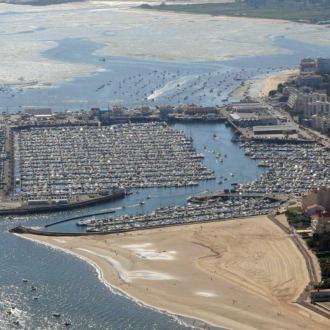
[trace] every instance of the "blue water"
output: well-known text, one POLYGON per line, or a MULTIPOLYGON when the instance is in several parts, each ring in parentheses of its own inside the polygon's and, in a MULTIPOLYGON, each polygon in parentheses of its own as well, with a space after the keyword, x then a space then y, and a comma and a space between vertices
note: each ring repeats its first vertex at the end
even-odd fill
POLYGON ((58 42, 58 46, 41 54, 46 58, 62 62, 94 65, 104 70, 85 77, 73 79, 67 82, 55 85, 51 88, 37 89, 25 89, 22 93, 14 88, 0 94, 0 110, 8 110, 12 112, 20 111, 26 106, 48 106, 57 111, 88 109, 95 107, 104 108, 115 105, 122 105, 130 108, 140 105, 147 105, 153 107, 157 105, 170 104, 174 106, 180 103, 194 103, 202 105, 221 105, 223 99, 227 98, 230 91, 239 86, 241 82, 234 80, 235 75, 242 74, 241 69, 245 70, 243 78, 247 79, 264 74, 271 73, 285 69, 297 67, 302 57, 328 56, 330 48, 305 43, 287 38, 283 35, 270 37, 269 45, 286 50, 286 54, 279 54, 264 56, 240 57, 226 61, 184 62, 170 62, 147 59, 118 57, 114 56, 100 57, 93 55, 95 51, 101 49, 102 45, 80 39, 67 38, 58 42), (162 88, 173 80, 173 87, 163 93, 157 98, 145 100, 152 92, 162 88), (206 81, 208 86, 202 90, 198 90, 206 81), (210 92, 211 87, 215 90, 210 92), (176 85, 180 85, 178 90, 176 85))
MULTIPOLYGON (((99 281, 96 271, 86 262, 57 250, 31 242, 6 232, 10 228, 19 225, 42 227, 46 224, 83 214, 87 214, 111 208, 120 208, 123 204, 128 208, 124 210, 120 209, 116 211, 116 215, 127 213, 132 214, 150 212, 159 206, 176 205, 184 205, 188 196, 202 192, 206 190, 215 191, 220 189, 217 180, 202 182, 198 187, 153 189, 140 190, 139 194, 134 193, 121 200, 75 211, 10 218, 3 218, 0 222, 0 293, 0 315, 4 317, 0 322, 0 330, 2 323, 4 329, 8 329, 8 323, 14 316, 7 316, 5 311, 14 304, 16 308, 22 311, 20 318, 24 329, 63 329, 63 322, 68 319, 72 322, 71 329, 187 329, 167 315, 140 306, 134 302, 113 293, 99 281), (52 317, 52 313, 57 311, 64 315, 58 320, 52 317), (29 289, 31 285, 35 285, 38 290, 33 292, 29 289), (30 279, 31 283, 27 284, 22 282, 22 278, 30 279), (136 205, 142 200, 146 201, 145 205, 141 206, 136 205), (32 300, 35 295, 40 296, 39 300, 32 300), (146 200, 146 195, 152 195, 151 199, 146 200)), ((231 182, 247 182, 259 177, 264 169, 256 166, 259 162, 244 156, 244 149, 230 140, 233 135, 233 129, 222 124, 174 124, 173 129, 183 130, 188 136, 192 136, 194 140, 193 144, 198 152, 204 152, 205 156, 204 163, 210 168, 215 170, 217 178, 221 175, 229 178, 228 183, 221 185, 221 189, 229 188, 231 182), (211 150, 227 155, 223 164, 218 162, 211 150), (229 177, 230 172, 236 173, 234 178, 229 177), (213 139, 213 134, 217 135, 219 139, 213 139)), ((72 221, 48 228, 53 231, 72 231, 83 230, 72 221)))
MULTIPOLYGON (((12 329, 11 322, 17 318, 21 321, 20 329, 64 329, 63 322, 69 319, 72 323, 71 329, 187 329, 169 316, 141 306, 126 298, 113 293, 100 281, 94 268, 84 261, 48 247, 42 246, 7 233, 7 229, 20 225, 42 227, 46 224, 59 220, 110 208, 128 206, 125 210, 117 210, 116 215, 127 213, 132 214, 150 212, 160 206, 175 205, 183 205, 187 197, 207 190, 213 191, 228 188, 233 181, 241 183, 253 180, 261 175, 262 169, 257 167, 257 161, 244 156, 243 150, 236 144, 231 142, 232 130, 221 124, 174 125, 174 129, 181 129, 194 138, 194 145, 198 152, 204 152, 203 145, 207 146, 204 164, 217 172, 217 180, 220 175, 227 176, 232 171, 236 176, 220 187, 216 180, 203 182, 197 187, 140 190, 140 194, 135 193, 122 200, 76 211, 0 219, 0 329, 12 329), (218 151, 228 155, 223 164, 217 162, 215 155, 218 151), (19 316, 8 316, 5 311, 13 305, 17 306, 16 310, 19 316), (142 206, 136 206, 148 195, 153 197, 142 206), (52 317, 52 312, 59 312, 63 315, 59 320, 52 317), (27 285, 22 283, 22 278, 29 278, 32 282, 27 285), (33 294, 29 288, 32 283, 38 288, 33 294), (217 134, 219 139, 213 140, 213 134, 217 134), (35 295, 40 296, 39 300, 32 300, 35 295)), ((275 37, 269 42, 277 47, 289 50, 289 54, 235 59, 223 62, 183 63, 112 57, 107 57, 105 62, 91 55, 100 45, 77 39, 63 39, 57 48, 45 52, 44 56, 58 60, 77 63, 96 63, 104 68, 104 72, 82 78, 78 78, 48 90, 29 90, 11 97, 1 92, 0 103, 2 108, 8 106, 10 111, 18 111, 20 105, 32 105, 49 106, 57 110, 86 108, 95 106, 104 107, 115 100, 115 88, 105 87, 96 93, 98 87, 110 80, 117 84, 130 76, 143 77, 152 81, 149 87, 139 89, 148 92, 163 82, 157 71, 168 71, 171 77, 165 77, 165 82, 170 81, 179 69, 181 75, 204 75, 204 81, 209 79, 210 85, 226 77, 231 87, 222 86, 211 94, 207 89, 201 103, 196 100, 201 94, 189 95, 189 101, 194 101, 199 104, 216 104, 241 82, 233 81, 233 76, 243 68, 252 76, 260 73, 256 68, 261 67, 264 74, 270 67, 278 70, 282 67, 296 67, 302 57, 320 55, 329 54, 329 48, 306 44, 279 37, 275 37), (221 95, 212 101, 213 96, 219 91, 221 95)), ((74 221, 49 228, 51 230, 77 231, 74 221)), ((141 104, 141 95, 138 100, 125 94, 122 103, 127 106, 141 104)), ((151 105, 165 103, 166 94, 155 101, 148 101, 151 105)), ((182 93, 171 100, 173 104, 177 103, 186 93, 182 93)))

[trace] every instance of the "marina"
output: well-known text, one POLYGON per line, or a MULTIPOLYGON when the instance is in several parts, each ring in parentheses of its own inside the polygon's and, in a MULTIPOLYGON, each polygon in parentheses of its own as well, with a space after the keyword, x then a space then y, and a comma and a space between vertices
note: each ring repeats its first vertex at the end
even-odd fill
MULTIPOLYGON (((124 307, 126 320, 138 328, 140 323, 135 320, 144 318, 144 328, 151 328, 157 323, 157 329, 167 329, 169 323, 173 329, 188 329, 181 323, 165 314, 159 314, 108 290, 104 290, 104 284, 98 280, 96 271, 84 261, 50 248, 40 246, 26 240, 21 241, 17 236, 6 233, 9 229, 19 225, 41 229, 45 225, 77 216, 76 220, 56 224, 46 229, 50 232, 68 232, 85 233, 86 227, 75 226, 77 221, 86 214, 86 219, 105 219, 105 214, 96 215, 92 214, 105 212, 110 209, 115 211, 116 218, 128 214, 134 216, 142 213, 150 214, 158 208, 174 205, 185 208, 189 196, 197 195, 207 190, 214 191, 220 190, 216 180, 201 180, 198 186, 159 188, 131 188, 133 194, 128 195, 123 199, 114 200, 102 205, 93 205, 77 210, 70 210, 49 214, 39 214, 23 216, 2 217, 1 228, 3 242, 9 246, 18 240, 25 252, 20 255, 13 255, 11 251, 5 252, 5 265, 9 265, 13 261, 20 264, 24 272, 20 272, 3 277, 4 293, 14 299, 7 301, 3 308, 5 313, 7 305, 15 302, 17 310, 27 311, 27 315, 21 314, 18 320, 28 328, 30 324, 42 324, 44 328, 56 328, 58 321, 51 315, 55 311, 59 311, 63 316, 63 320, 70 319, 72 329, 78 329, 88 324, 93 328, 115 327, 115 329, 125 329, 126 325, 112 320, 110 325, 107 318, 109 314, 118 315, 124 307), (19 284, 15 287, 8 286, 14 281, 24 284, 21 278, 26 278, 37 287, 39 300, 25 300, 24 295, 24 288, 19 284), (34 263, 38 269, 44 267, 50 255, 53 259, 52 265, 43 270, 42 276, 28 265, 34 263), (72 300, 73 295, 78 298, 80 307, 78 312, 72 300), (85 300, 86 295, 90 297, 97 296, 97 300, 85 300), (61 291, 58 290, 57 281, 61 281, 61 291), (87 279, 90 283, 87 288, 84 284, 87 279), (48 280, 50 275, 53 279, 51 284, 48 280), (28 318, 30 313, 34 315, 33 319, 28 318), (41 303, 48 305, 40 309, 41 303), (65 312, 61 306, 68 306, 65 312), (107 304, 111 300, 111 307, 107 304), (94 316, 90 317, 90 310, 94 316), (142 200, 145 204, 139 205, 142 200), (63 275, 66 280, 62 282, 63 275), (65 271, 61 270, 64 266, 65 271)), ((233 130, 223 124, 213 123, 199 123, 195 124, 176 124, 169 126, 178 132, 183 131, 184 135, 193 139, 192 144, 197 153, 204 153, 204 158, 200 159, 214 174, 217 178, 221 176, 229 178, 220 188, 230 188, 232 182, 248 182, 259 177, 266 169, 257 166, 259 161, 244 155, 244 148, 239 148, 239 144, 231 141, 233 130), (222 163, 215 156, 219 152, 227 156, 222 163), (212 138, 215 133, 218 139, 212 138), (234 178, 229 174, 234 173, 234 178)), ((9 318, 2 321, 5 325, 9 318)))
POLYGON ((267 167, 267 172, 262 174, 260 178, 248 184, 243 184, 235 189, 238 193, 288 194, 300 194, 305 191, 313 190, 315 188, 329 185, 330 168, 327 165, 330 159, 330 153, 327 147, 320 144, 294 144, 288 143, 284 144, 249 142, 244 143, 245 153, 252 158, 261 160, 258 166, 267 167))
MULTIPOLYGON (((103 204, 89 204, 79 209, 64 209, 59 212, 20 216, 1 216, 0 233, 2 244, 1 273, 0 328, 23 328, 28 330, 59 329, 105 329, 118 330, 137 329, 178 330, 207 327, 202 321, 193 321, 144 306, 107 283, 99 269, 84 259, 74 257, 66 239, 52 237, 51 241, 68 247, 66 253, 49 245, 42 245, 8 233, 9 229, 19 225, 44 231, 44 226, 58 222, 46 230, 64 232, 85 233, 86 227, 77 226, 76 222, 85 214, 87 220, 97 221, 105 218, 104 210, 113 209, 119 221, 128 217, 137 220, 162 209, 171 214, 177 211, 182 217, 189 206, 187 221, 210 216, 212 206, 216 212, 226 209, 239 212, 235 199, 226 201, 216 201, 214 205, 187 205, 187 198, 225 190, 242 189, 241 194, 251 194, 255 191, 265 191, 264 185, 272 182, 272 177, 267 172, 280 171, 273 178, 280 177, 280 172, 287 174, 289 179, 292 172, 284 168, 278 169, 275 164, 267 165, 268 158, 258 158, 257 146, 252 155, 244 155, 244 148, 233 142, 233 129, 224 125, 204 123, 192 125, 187 121, 186 125, 176 124, 169 126, 178 131, 183 131, 186 139, 192 138, 191 145, 195 150, 193 154, 204 154, 204 158, 196 159, 216 178, 208 180, 200 179, 189 180, 199 185, 176 185, 174 181, 164 181, 166 188, 158 187, 158 182, 146 179, 147 187, 131 187, 132 194, 122 199, 107 201, 103 204), (28 287, 21 279, 28 279, 28 287), (29 290, 32 285, 36 287, 36 291, 29 290), (54 317, 53 313, 59 313, 61 317, 54 317), (70 221, 61 221, 76 218, 70 221)), ((210 106, 225 103, 236 98, 231 92, 247 80, 296 66, 300 58, 317 50, 319 55, 328 54, 328 47, 306 44, 285 37, 292 32, 281 27, 281 36, 275 30, 269 38, 264 36, 256 41, 255 37, 258 31, 254 29, 252 38, 226 40, 222 38, 216 41, 224 49, 230 44, 235 46, 238 54, 242 55, 242 47, 250 49, 253 56, 234 58, 236 52, 231 53, 228 61, 223 61, 221 55, 216 51, 216 60, 202 59, 198 62, 174 61, 157 58, 139 58, 128 52, 118 52, 114 43, 115 56, 100 55, 103 46, 99 42, 115 34, 123 40, 120 28, 100 26, 100 33, 81 39, 81 33, 71 33, 68 38, 62 39, 66 31, 61 25, 65 20, 71 23, 71 11, 64 7, 62 20, 56 15, 53 20, 50 10, 33 13, 32 21, 21 19, 23 13, 4 4, 3 23, 9 27, 2 36, 13 40, 15 53, 22 53, 22 49, 14 46, 24 45, 17 33, 29 33, 23 35, 24 39, 37 37, 33 43, 35 50, 44 52, 33 58, 40 72, 35 72, 32 61, 24 63, 24 70, 31 68, 33 79, 29 79, 29 74, 9 74, 10 78, 22 80, 14 84, 4 83, 1 87, 1 111, 18 113, 26 105, 38 107, 48 106, 60 112, 97 107, 105 109, 109 106, 118 105, 130 108, 169 104, 192 103, 210 106), (58 78, 57 65, 62 65, 71 75, 68 79, 58 78), (257 45, 264 48, 272 48, 271 56, 252 50, 257 45), (49 73, 53 73, 56 81, 46 84, 43 80, 49 73), (96 64, 98 72, 94 68, 86 73, 83 66, 96 64), (13 30, 12 21, 16 26, 19 20, 24 23, 13 30), (44 40, 49 49, 39 47, 44 40)), ((65 199, 71 194, 74 201, 82 190, 89 191, 97 189, 101 192, 108 186, 118 182, 89 182, 89 173, 75 173, 72 179, 77 180, 81 174, 90 186, 80 187, 66 178, 59 180, 65 174, 60 166, 53 167, 53 173, 32 173, 27 165, 24 169, 30 176, 20 179, 20 165, 16 159, 11 189, 13 202, 21 201, 21 191, 25 202, 31 199, 50 200, 65 199), (55 195, 43 197, 39 192, 51 188, 55 195), (25 189, 29 187, 33 190, 31 197, 25 189), (39 178, 43 185, 36 183, 39 178)), ((103 25, 106 20, 94 20, 104 10, 99 7, 90 11, 90 20, 87 25, 85 18, 87 10, 79 10, 83 23, 83 30, 90 30, 98 24, 103 25)), ((251 198, 243 203, 251 214, 253 204, 261 212, 269 212, 277 203, 251 198)), ((186 50, 182 43, 170 47, 176 55, 186 50)), ((34 159, 30 160, 30 165, 49 167, 49 163, 37 157, 39 164, 34 164, 34 159)), ((152 29, 145 29, 144 16, 141 27, 161 40, 160 35, 152 29)), ((321 175, 316 175, 315 184, 323 181, 321 175)), ((177 32, 177 26, 172 21, 167 23, 177 32)), ((165 21, 155 20, 157 26, 162 27, 165 21)), ((290 190, 288 181, 284 178, 285 190, 290 190)), ((127 24, 123 21, 125 31, 132 31, 127 24)), ((300 179, 293 191, 304 184, 300 179)), ((145 38, 148 44, 155 48, 152 40, 145 38)), ((108 21, 112 24, 118 10, 108 21)), ((79 164, 73 164, 69 171, 77 168, 79 164)), ((78 31, 82 26, 73 22, 78 31)), ((143 223, 135 221, 134 227, 143 223)), ((121 183, 131 184, 120 178, 121 183)), ((317 162, 323 158, 317 154, 317 162)), ((310 169, 317 164, 308 164, 310 169)), ((251 86, 248 92, 255 92, 251 86)), ((56 161, 61 162, 61 154, 56 161)), ((221 225, 231 222, 221 221, 221 225)), ((91 165, 84 163, 89 170, 91 165)), ((82 153, 82 162, 86 156, 82 153)), ((188 27, 190 34, 192 24, 188 27)), ((181 18, 178 23, 181 29, 181 18)))
POLYGON ((100 128, 88 127, 77 127, 38 129, 33 129, 19 132, 18 141, 18 157, 17 161, 20 165, 20 195, 25 198, 36 198, 59 195, 72 197, 73 195, 101 193, 102 191, 117 188, 129 189, 134 188, 169 187, 196 186, 200 180, 215 180, 213 172, 205 167, 202 162, 204 155, 196 153, 192 145, 192 140, 184 135, 183 132, 175 131, 165 124, 153 123, 145 124, 127 124, 100 128))
POLYGON ((77 222, 77 225, 87 227, 86 232, 96 233, 107 233, 145 229, 150 228, 164 227, 173 225, 199 223, 254 216, 267 214, 280 206, 280 202, 272 203, 268 200, 252 199, 241 199, 236 201, 216 201, 210 204, 196 205, 188 205, 184 207, 178 207, 176 206, 156 209, 152 214, 133 216, 125 215, 120 217, 97 220, 86 220, 77 222))

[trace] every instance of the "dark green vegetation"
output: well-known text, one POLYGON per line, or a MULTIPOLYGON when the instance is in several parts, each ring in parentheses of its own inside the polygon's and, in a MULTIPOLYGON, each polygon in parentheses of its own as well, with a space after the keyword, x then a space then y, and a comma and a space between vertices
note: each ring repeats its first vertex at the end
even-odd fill
POLYGON ((330 288, 330 235, 328 234, 320 235, 315 233, 312 238, 308 239, 307 242, 308 246, 315 252, 320 264, 322 277, 322 283, 315 285, 315 289, 330 288))
POLYGON ((237 0, 232 3, 214 3, 179 5, 167 5, 163 4, 158 6, 151 6, 146 4, 141 6, 143 8, 149 8, 164 11, 169 11, 199 14, 209 14, 215 16, 223 15, 273 19, 279 19, 299 21, 304 21, 314 23, 330 19, 330 0, 244 0, 246 1, 237 0))
POLYGON ((286 212, 286 213, 289 224, 293 227, 298 228, 306 228, 310 227, 311 223, 311 222, 310 218, 293 209, 290 210, 286 212))
MULTIPOLYGON (((322 278, 322 282, 315 285, 315 289, 330 288, 330 234, 324 234, 320 235, 315 233, 312 237, 305 238, 306 242, 310 249, 314 251, 317 257, 320 264, 322 278)), ((309 228, 311 224, 311 219, 293 208, 286 212, 287 218, 290 225, 291 226, 298 229, 305 228, 309 228)))

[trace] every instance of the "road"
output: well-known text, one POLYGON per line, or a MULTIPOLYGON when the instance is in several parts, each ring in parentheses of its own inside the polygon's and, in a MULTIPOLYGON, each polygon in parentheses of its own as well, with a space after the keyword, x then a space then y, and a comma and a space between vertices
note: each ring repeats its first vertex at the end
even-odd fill
POLYGON ((292 240, 299 250, 303 256, 305 260, 310 280, 308 284, 303 291, 296 301, 300 305, 313 311, 329 319, 330 319, 330 314, 316 307, 307 301, 310 294, 310 291, 314 289, 314 284, 317 284, 318 282, 317 270, 316 269, 312 258, 307 248, 300 235, 296 234, 295 229, 291 227, 287 227, 280 222, 275 218, 274 214, 269 214, 268 218, 275 224, 283 230, 292 240))

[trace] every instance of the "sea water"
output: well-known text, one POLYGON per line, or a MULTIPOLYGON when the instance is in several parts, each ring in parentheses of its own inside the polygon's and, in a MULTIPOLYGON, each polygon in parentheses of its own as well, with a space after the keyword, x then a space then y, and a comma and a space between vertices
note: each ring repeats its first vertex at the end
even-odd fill
MULTIPOLYGON (((95 269, 88 262, 58 250, 26 240, 8 233, 8 229, 19 225, 40 227, 59 220, 116 207, 116 215, 152 212, 157 207, 172 205, 184 205, 188 196, 201 193, 207 190, 214 191, 229 188, 232 182, 242 183, 251 181, 259 177, 264 169, 258 167, 258 162, 244 155, 243 148, 239 148, 239 144, 232 142, 233 130, 223 124, 174 124, 173 128, 183 131, 194 139, 193 144, 197 151, 205 154, 204 164, 215 171, 217 180, 201 182, 199 186, 182 188, 141 189, 122 200, 74 211, 49 214, 14 217, 1 217, 0 225, 0 329, 13 329, 12 321, 18 319, 23 329, 63 329, 65 320, 72 322, 71 329, 182 329, 186 328, 167 315, 152 310, 113 292, 101 282, 95 269), (229 178, 229 172, 236 176, 220 187, 217 182, 220 175, 229 178), (215 156, 219 152, 227 155, 223 164, 219 163, 215 156), (11 316, 5 312, 14 305, 16 307, 11 316), (51 316, 55 312, 60 312, 63 316, 58 319, 51 316), (37 291, 30 291, 31 285, 37 286, 37 291), (28 284, 22 282, 23 277, 29 279, 28 284), (141 200, 146 201, 143 206, 138 205, 141 200), (32 296, 38 296, 39 300, 34 300, 32 296), (213 134, 217 135, 217 139, 213 139, 213 134), (125 204, 126 210, 120 209, 125 204)), ((205 78, 215 82, 219 80, 219 75, 226 75, 228 71, 241 72, 242 69, 249 70, 251 76, 256 75, 260 66, 266 74, 269 66, 279 70, 283 67, 296 67, 302 57, 326 54, 329 49, 279 37, 275 37, 271 42, 288 50, 288 54, 235 59, 224 62, 180 63, 138 59, 109 57, 103 63, 105 71, 88 77, 76 79, 48 90, 29 90, 14 98, 7 105, 14 109, 23 104, 49 106, 59 110, 74 108, 98 106, 103 107, 113 100, 110 88, 97 94, 95 89, 109 80, 122 81, 131 75, 147 78, 155 71, 170 71, 172 76, 167 78, 165 85, 158 89, 158 94, 153 104, 165 103, 164 97, 168 96, 169 89, 165 90, 167 81, 182 78, 174 76, 178 71, 189 78, 181 84, 192 84, 191 76, 206 74, 205 78)), ((95 60, 91 54, 96 45, 78 39, 61 41, 59 47, 49 51, 43 55, 67 61, 80 61, 87 63, 95 60)), ((49 228, 49 230, 77 231, 82 229, 76 227, 75 222, 68 222, 49 228)), ((234 81, 231 74, 231 86, 225 91, 220 91, 218 102, 241 82, 234 81)), ((154 76, 151 90, 145 88, 146 95, 155 94, 160 83, 154 76)), ((126 95, 121 101, 123 105, 132 106, 139 103, 126 95)), ((214 96, 208 91, 204 103, 208 105, 214 96)), ((1 94, 1 105, 6 107, 6 98, 1 94)), ((178 96, 172 99, 173 103, 178 101, 178 96)))

